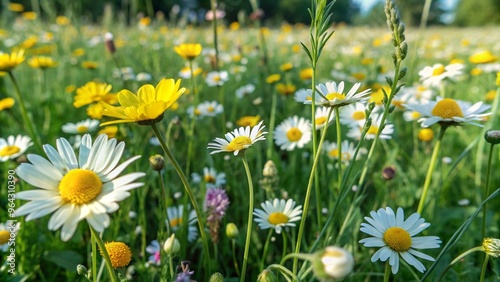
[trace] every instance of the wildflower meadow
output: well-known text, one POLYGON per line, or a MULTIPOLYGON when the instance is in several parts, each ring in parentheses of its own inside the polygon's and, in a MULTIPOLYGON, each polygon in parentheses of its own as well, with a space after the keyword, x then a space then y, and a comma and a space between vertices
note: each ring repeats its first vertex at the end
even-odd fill
MULTIPOLYGON (((51 13, 46 18, 18 3, 2 1, 0 39, 0 281, 210 281, 500 281, 500 151, 496 145, 500 143, 500 35, 498 27, 465 28, 428 26, 406 27, 398 1, 386 0, 379 14, 385 27, 349 26, 332 22, 338 2, 322 0, 311 0, 309 24, 265 25, 259 1, 249 0, 252 11, 244 20, 228 22, 214 0, 203 24, 188 24, 176 17, 160 14, 126 19, 110 7, 94 22, 77 15, 51 13)), ((53 1, 33 1, 49 12, 53 1)))

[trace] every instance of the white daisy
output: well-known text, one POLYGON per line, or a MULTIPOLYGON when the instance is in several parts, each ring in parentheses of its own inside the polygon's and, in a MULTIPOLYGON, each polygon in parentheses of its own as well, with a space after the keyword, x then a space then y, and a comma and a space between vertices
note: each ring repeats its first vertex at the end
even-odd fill
POLYGON ((309 143, 312 137, 312 130, 310 121, 304 118, 296 116, 288 118, 276 127, 274 134, 275 143, 283 150, 293 151, 296 147, 301 149, 305 144, 309 143))
POLYGON ((216 149, 213 151, 209 154, 213 154, 221 152, 232 152, 236 156, 239 152, 247 149, 253 145, 257 141, 265 140, 264 136, 268 132, 261 132, 265 126, 262 125, 263 121, 262 121, 255 126, 251 128, 250 126, 238 128, 231 132, 225 134, 225 139, 221 138, 215 138, 213 142, 208 144, 208 149, 216 149))
POLYGON ((427 66, 419 72, 420 80, 424 85, 429 86, 437 87, 441 85, 442 81, 446 79, 455 80, 463 74, 463 69, 466 67, 462 64, 452 64, 445 66, 441 64, 436 64, 432 66, 427 66))
POLYGON ((237 89, 236 92, 236 97, 240 99, 254 92, 255 88, 256 87, 252 84, 249 84, 242 86, 237 89))
POLYGON ((16 170, 17 175, 26 182, 41 189, 17 192, 17 198, 31 201, 16 209, 15 216, 21 216, 26 215, 26 222, 54 212, 48 223, 49 230, 57 230, 61 228, 61 239, 66 242, 72 237, 80 221, 84 219, 98 232, 103 232, 110 224, 109 214, 119 209, 118 202, 130 196, 129 190, 142 186, 144 183, 134 182, 138 178, 142 177, 146 174, 141 172, 130 173, 119 177, 123 170, 140 156, 133 157, 119 165, 117 165, 124 151, 125 146, 124 142, 117 143, 116 139, 110 139, 104 134, 98 136, 93 145, 90 135, 86 134, 82 139, 79 149, 79 157, 76 156, 69 142, 63 138, 56 140, 57 150, 49 145, 44 145, 43 148, 49 159, 30 153, 27 157, 30 163, 22 163, 16 170))
POLYGON ((356 125, 360 123, 364 123, 366 119, 366 113, 365 104, 361 103, 354 103, 342 108, 340 111, 340 123, 350 126, 356 125))
MULTIPOLYGON (((312 94, 311 96, 312 90, 310 89, 300 89, 295 92, 294 97, 295 101, 302 103, 303 103, 309 100, 310 101, 312 101, 312 94)), ((316 94, 316 101, 321 98, 321 94, 320 96, 317 92, 316 94)))
MULTIPOLYGON (((188 66, 190 65, 186 65, 178 72, 179 77, 186 79, 190 79, 191 77, 191 68, 188 66)), ((193 63, 193 73, 195 77, 201 73, 202 73, 202 69, 199 67, 198 67, 196 63, 193 63)))
POLYGON ((491 113, 483 113, 492 107, 482 102, 478 102, 473 105, 467 102, 456 100, 449 98, 444 98, 438 97, 436 101, 431 101, 427 104, 405 104, 405 108, 419 112, 423 116, 419 121, 422 127, 428 127, 436 123, 450 125, 459 125, 463 123, 467 123, 482 127, 482 125, 472 121, 483 120, 484 117, 491 115, 491 113))
POLYGON ((19 135, 15 136, 11 135, 6 139, 0 137, 0 162, 4 162, 10 159, 14 159, 23 154, 29 147, 33 145, 30 137, 26 136, 19 135))
MULTIPOLYGON (((167 223, 174 232, 178 230, 182 225, 184 221, 184 205, 180 205, 175 207, 167 207, 167 214, 168 218, 167 223)), ((187 218, 188 222, 188 242, 192 242, 198 237, 198 233, 196 225, 197 219, 195 210, 191 210, 189 213, 187 218)))
MULTIPOLYGON (((377 133, 381 125, 382 119, 382 115, 376 114, 371 114, 372 122, 365 136, 365 138, 369 140, 371 139, 375 139, 377 133)), ((364 122, 360 122, 357 126, 352 127, 347 134, 347 136, 353 139, 358 140, 360 139, 363 131, 364 122)), ((379 137, 381 139, 392 139, 391 135, 393 134, 394 130, 394 125, 386 123, 379 137)))
POLYGON ((316 130, 319 130, 323 128, 326 124, 330 124, 334 118, 335 116, 333 113, 331 114, 329 120, 328 118, 328 114, 331 108, 325 107, 317 107, 316 109, 315 116, 316 130), (327 123, 327 118, 328 120, 328 122, 327 123))
POLYGON ((229 80, 228 73, 227 71, 219 71, 221 72, 215 71, 213 71, 208 73, 205 79, 205 83, 206 82, 208 86, 222 86, 225 82, 229 80))
POLYGON ((197 108, 201 113, 202 116, 208 116, 212 117, 223 112, 224 110, 223 105, 215 101, 207 101, 200 104, 199 104, 197 108))
MULTIPOLYGON (((371 90, 367 89, 361 92, 356 93, 360 87, 362 83, 357 83, 351 88, 347 94, 344 93, 344 82, 342 81, 338 84, 334 82, 329 82, 325 84, 320 84, 316 86, 316 90, 323 95, 315 101, 317 105, 320 105, 334 107, 341 107, 350 104, 367 100, 370 96, 371 90)), ((307 104, 312 104, 312 99, 308 98, 304 103, 307 104)))
POLYGON ((415 85, 411 87, 403 87, 397 95, 401 95, 400 100, 403 101, 403 104, 427 104, 432 99, 434 95, 434 91, 430 88, 427 87, 423 85, 415 85))
POLYGON ((21 223, 14 220, 8 220, 8 221, 4 223, 0 223, 0 251, 5 252, 11 247, 15 247, 14 246, 13 244, 9 245, 9 242, 14 242, 13 239, 17 234, 20 228, 21 223))
POLYGON ((295 207, 295 201, 291 199, 286 200, 282 199, 281 200, 276 198, 272 201, 266 201, 261 204, 262 209, 255 209, 253 213, 256 217, 254 219, 258 224, 261 229, 275 228, 276 233, 280 234, 283 227, 288 226, 295 227, 295 221, 299 221, 301 217, 302 211, 302 206, 295 207))
POLYGON ((100 124, 99 120, 88 119, 75 123, 67 123, 62 126, 62 131, 66 133, 73 134, 82 134, 91 132, 95 131, 99 128, 99 124, 100 124))
MULTIPOLYGON (((225 184, 226 184, 226 176, 224 172, 218 173, 215 168, 211 167, 204 167, 203 172, 203 181, 206 183, 207 187, 219 187, 225 184)), ((191 174, 193 181, 193 182, 198 183, 202 181, 202 177, 197 173, 193 173, 191 174)))
POLYGON ((416 257, 432 261, 435 259, 430 256, 415 250, 416 249, 426 249, 439 248, 441 241, 437 236, 427 236, 415 237, 413 236, 430 226, 417 212, 413 214, 405 220, 404 213, 402 208, 398 208, 396 215, 389 206, 385 209, 380 209, 376 212, 374 211, 370 212, 371 217, 364 217, 368 223, 362 223, 360 230, 361 231, 372 236, 358 241, 366 247, 382 247, 375 252, 371 258, 372 263, 378 260, 385 261, 389 259, 389 263, 392 267, 392 273, 395 274, 399 271, 399 262, 400 256, 409 264, 413 266, 419 271, 423 273, 426 268, 416 257))

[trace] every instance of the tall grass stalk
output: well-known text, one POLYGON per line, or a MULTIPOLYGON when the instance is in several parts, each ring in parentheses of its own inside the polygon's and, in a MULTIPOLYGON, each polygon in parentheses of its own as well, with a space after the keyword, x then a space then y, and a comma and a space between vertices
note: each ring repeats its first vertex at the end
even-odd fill
POLYGON ((402 62, 406 58, 408 51, 408 46, 406 42, 404 33, 405 29, 405 25, 401 21, 399 12, 393 0, 386 0, 385 8, 384 6, 388 26, 392 32, 392 42, 394 46, 394 49, 391 54, 395 70, 393 78, 386 77, 387 82, 391 88, 391 92, 387 93, 383 89, 384 95, 383 102, 385 106, 377 132, 366 159, 367 159, 367 163, 364 167, 360 178, 358 186, 362 186, 367 175, 368 170, 370 167, 370 162, 372 158, 379 140, 379 137, 383 130, 386 124, 386 120, 389 114, 394 110, 394 106, 392 105, 392 101, 396 94, 399 92, 403 85, 397 83, 406 76, 407 68, 401 68, 402 62))
MULTIPOLYGON (((99 248, 106 263, 106 266, 109 272, 111 282, 118 282, 118 279, 115 272, 113 267, 108 253, 102 240, 97 232, 89 225, 92 237, 99 247, 99 248)), ((97 257, 97 256, 92 256, 93 260, 98 258, 97 257)), ((92 264, 95 265, 94 261, 92 264)))
POLYGON ((164 140, 162 135, 159 130, 156 123, 151 125, 151 126, 154 133, 158 139, 161 146, 164 152, 174 167, 184 186, 185 190, 188 195, 192 205, 195 210, 199 227, 200 235, 202 239, 204 254, 205 259, 204 260, 207 273, 210 273, 211 269, 210 258, 210 254, 208 245, 208 241, 204 225, 202 221, 203 215, 192 190, 186 177, 180 166, 168 147, 164 140))

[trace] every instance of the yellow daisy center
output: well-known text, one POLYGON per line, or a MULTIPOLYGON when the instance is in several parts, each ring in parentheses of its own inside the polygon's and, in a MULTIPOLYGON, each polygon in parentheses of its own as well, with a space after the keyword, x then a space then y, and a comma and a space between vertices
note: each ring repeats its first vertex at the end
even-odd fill
POLYGON ((319 125, 325 124, 325 123, 327 119, 326 117, 322 116, 323 117, 319 117, 315 119, 316 124, 319 125))
POLYGON ((411 114, 411 116, 413 119, 417 119, 421 116, 419 112, 415 111, 414 110, 411 114))
POLYGON ((73 169, 68 172, 63 178, 59 184, 58 188, 61 196, 66 202, 70 202, 77 205, 87 204, 93 200, 101 193, 102 189, 102 183, 100 179, 95 172, 89 170, 79 169, 73 169))
POLYGON ((377 126, 370 126, 370 127, 367 132, 367 134, 377 134, 377 133, 379 129, 379 127, 377 126))
POLYGON ((362 120, 366 118, 366 116, 365 112, 361 111, 355 111, 354 113, 353 111, 352 117, 353 119, 358 120, 362 120))
POLYGON ((296 142, 296 141, 300 140, 303 134, 302 133, 298 128, 295 127, 288 130, 287 135, 288 140, 292 142, 296 142))
POLYGON ((269 219, 268 220, 270 224, 277 225, 287 223, 289 220, 288 216, 280 212, 274 212, 269 215, 269 219))
POLYGON ((84 133, 88 131, 88 127, 83 125, 81 125, 77 127, 77 132, 80 133, 84 133))
POLYGON ((211 175, 206 175, 204 176, 205 182, 210 183, 215 183, 216 181, 215 177, 214 177, 211 175))
POLYGON ((444 73, 445 71, 445 67, 442 65, 438 67, 433 69, 432 76, 438 76, 444 73))
POLYGON ((12 145, 8 145, 6 146, 0 150, 0 157, 10 156, 15 154, 19 152, 21 149, 19 147, 12 145))
POLYGON ((392 227, 387 229, 383 236, 383 240, 388 247, 397 252, 403 252, 407 251, 411 248, 412 244, 411 236, 407 231, 402 228, 398 227, 392 227))
MULTIPOLYGON (((132 258, 132 253, 129 247, 125 244, 121 242, 111 242, 105 244, 106 252, 107 250, 112 265, 115 269, 119 267, 123 267, 127 266, 130 262, 132 258)), ((101 250, 101 254, 102 256, 102 252, 101 250)))
POLYGON ((6 230, 1 230, 0 233, 0 245, 3 245, 7 243, 10 237, 10 232, 6 230))
POLYGON ((213 78, 214 81, 216 82, 220 82, 221 81, 221 77, 219 75, 215 75, 213 78))
POLYGON ((239 136, 235 138, 227 145, 226 150, 231 151, 243 150, 244 149, 248 146, 252 144, 252 140, 249 137, 245 136, 239 136))
POLYGON ((334 99, 343 100, 345 99, 345 94, 340 93, 336 92, 332 92, 334 93, 330 93, 325 96, 329 101, 330 99, 330 101, 334 99))
POLYGON ((338 149, 332 149, 334 150, 330 150, 328 153, 328 157, 329 156, 333 158, 338 158, 338 149))
POLYGON ((207 112, 213 112, 214 111, 214 107, 213 106, 209 106, 207 110, 209 111, 207 112))
POLYGON ((176 227, 182 224, 183 220, 182 218, 172 218, 174 219, 170 219, 170 226, 172 227, 176 227))
POLYGON ((199 109, 195 109, 194 112, 195 115, 201 115, 201 111, 199 109))
POLYGON ((343 161, 347 161, 351 160, 351 155, 349 153, 345 152, 343 152, 342 155, 342 159, 343 161))
POLYGON ((437 116, 444 118, 463 117, 463 114, 461 109, 455 100, 448 98, 447 98, 437 102, 432 111, 432 115, 437 116))

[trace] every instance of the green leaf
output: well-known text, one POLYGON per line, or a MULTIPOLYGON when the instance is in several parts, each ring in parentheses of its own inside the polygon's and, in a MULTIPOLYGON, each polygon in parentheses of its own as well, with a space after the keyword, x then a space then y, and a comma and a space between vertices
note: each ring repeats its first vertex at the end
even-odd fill
POLYGON ((80 254, 70 250, 51 250, 53 251, 48 251, 44 253, 43 259, 47 261, 51 262, 64 269, 76 272, 76 268, 78 264, 82 264, 84 262, 84 258, 80 254))

